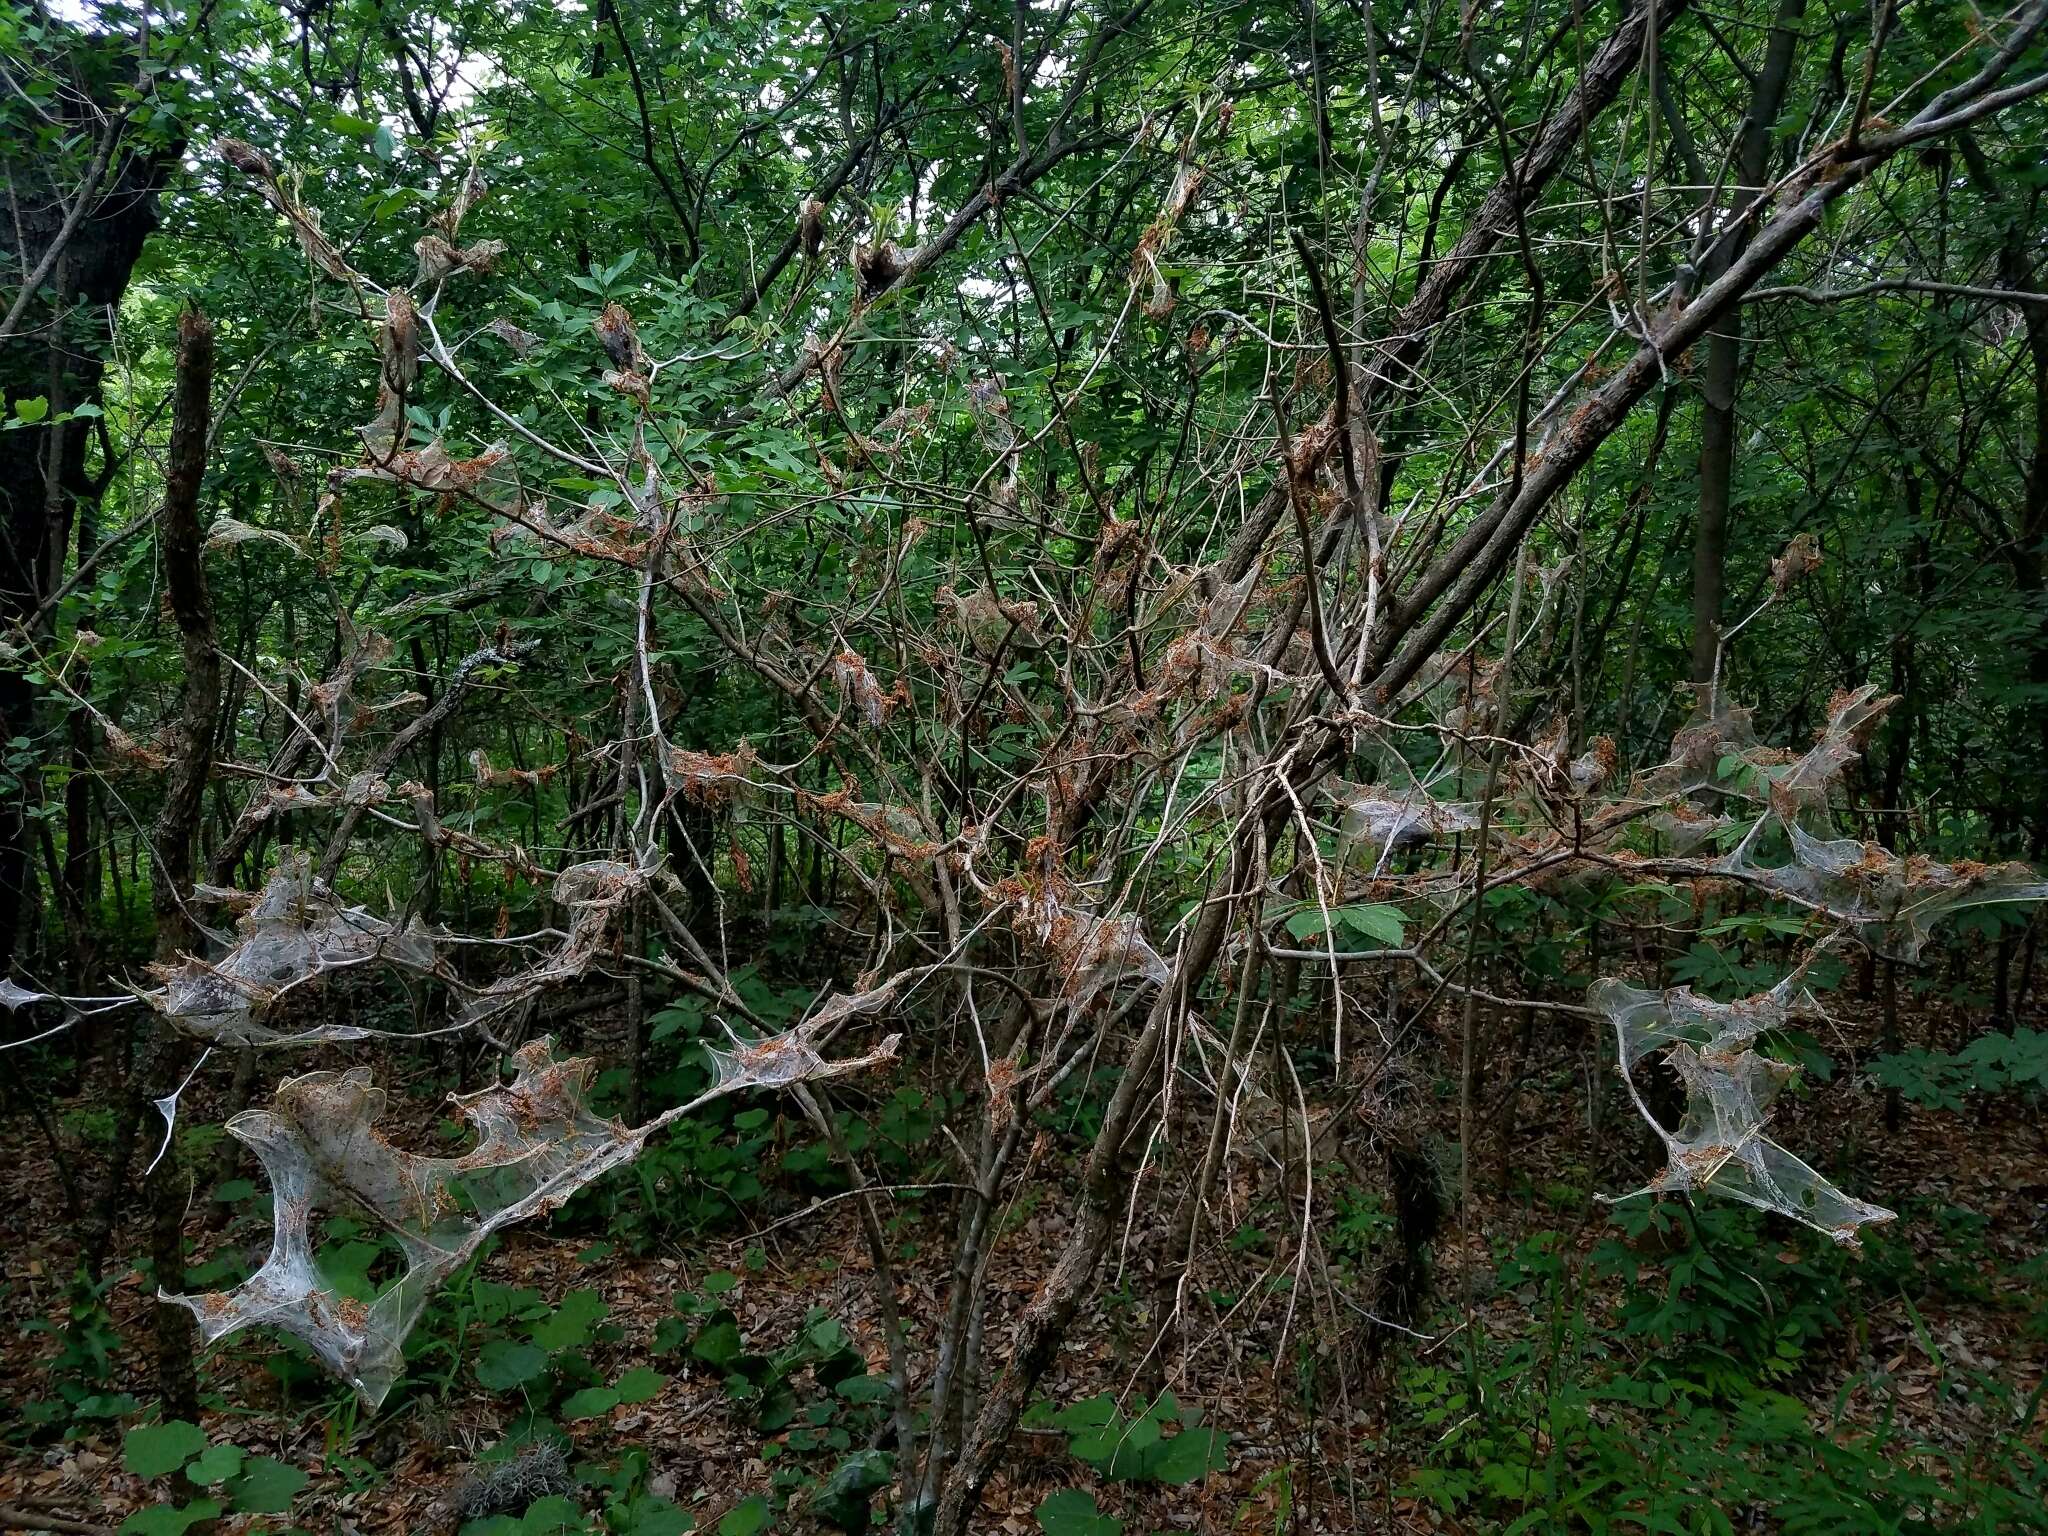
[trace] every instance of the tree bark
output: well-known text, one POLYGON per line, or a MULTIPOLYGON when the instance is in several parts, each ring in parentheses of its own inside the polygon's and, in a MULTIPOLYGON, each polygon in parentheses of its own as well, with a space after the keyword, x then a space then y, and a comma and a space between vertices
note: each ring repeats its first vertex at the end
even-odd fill
POLYGON ((180 317, 167 483, 158 532, 169 601, 181 639, 184 679, 177 730, 179 747, 165 774, 164 799, 155 825, 152 903, 156 918, 156 954, 168 963, 197 944, 200 934, 185 905, 194 875, 196 842, 211 765, 220 700, 220 671, 212 606, 205 575, 199 505, 211 419, 210 403, 214 352, 212 323, 195 310, 180 317))

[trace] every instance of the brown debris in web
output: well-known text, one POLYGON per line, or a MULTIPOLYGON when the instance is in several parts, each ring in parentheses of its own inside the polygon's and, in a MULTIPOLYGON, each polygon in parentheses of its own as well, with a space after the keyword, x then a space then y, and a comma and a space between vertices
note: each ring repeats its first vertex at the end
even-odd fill
POLYGON ((873 729, 880 729, 901 700, 902 683, 897 690, 885 692, 863 658, 850 648, 841 651, 832 660, 831 669, 846 705, 873 729))
POLYGON ((1127 981, 1164 985, 1171 980, 1171 968, 1146 938, 1140 918, 1130 913, 1103 914, 1090 910, 1083 895, 1057 866, 1057 854, 1047 839, 1037 839, 1026 851, 1026 867, 997 884, 993 894, 1011 904, 1013 929, 1034 941, 1053 963, 1060 997, 1080 1013, 1127 981))
POLYGON ((870 433, 858 437, 857 444, 864 454, 879 456, 890 456, 903 452, 913 441, 928 435, 933 411, 931 404, 923 403, 913 406, 900 406, 892 410, 877 423, 870 433))
POLYGON ((546 545, 595 559, 636 567, 644 561, 647 543, 640 525, 605 508, 589 505, 574 520, 560 525, 551 521, 544 503, 531 507, 519 506, 493 528, 489 536, 493 553, 531 553, 530 545, 546 545))
POLYGON ((95 710, 94 716, 101 729, 107 761, 110 767, 128 772, 156 773, 168 766, 171 756, 165 745, 154 739, 149 743, 140 742, 95 710))
POLYGON ((551 784, 560 771, 560 764, 546 764, 534 769, 514 768, 499 769, 492 764, 487 751, 480 747, 470 753, 470 764, 479 788, 514 788, 535 789, 551 784))
POLYGON ((203 547, 209 552, 255 542, 267 542, 281 547, 302 558, 310 558, 309 552, 301 541, 281 531, 253 525, 226 514, 218 514, 209 525, 203 547))
POLYGON ((1165 274, 1160 259, 1206 178, 1206 167, 1183 158, 1176 168, 1174 179, 1160 212, 1143 233, 1133 253, 1129 271, 1132 288, 1147 291, 1140 305, 1149 318, 1162 321, 1177 305, 1176 284, 1165 274))
POLYGON ((1697 706, 1691 719, 1675 733, 1670 756, 1665 763, 1638 776, 1633 791, 1641 798, 1668 799, 1720 787, 1722 763, 1732 757, 1755 763, 1761 757, 1783 762, 1787 754, 1767 752, 1758 743, 1751 711, 1720 702, 1712 710, 1697 706))
POLYGON ((1021 600, 1004 600, 986 589, 960 595, 951 585, 941 585, 934 596, 950 609, 958 626, 977 655, 985 658, 993 656, 1004 641, 1020 637, 1027 641, 1038 641, 1040 609, 1038 603, 1021 600))
POLYGON ((207 1343, 250 1326, 278 1327, 299 1337, 370 1406, 379 1405, 403 1370, 403 1343, 440 1281, 467 1259, 491 1232, 558 1205, 600 1173, 637 1153, 640 1141, 614 1121, 598 1118, 585 1107, 590 1062, 554 1062, 543 1039, 516 1053, 514 1082, 454 1101, 479 1136, 476 1148, 458 1158, 424 1157, 394 1148, 375 1128, 386 1100, 366 1069, 308 1074, 282 1083, 270 1109, 245 1112, 229 1122, 228 1131, 253 1149, 272 1183, 275 1227, 269 1258, 252 1277, 231 1291, 191 1296, 159 1292, 159 1299, 191 1310, 207 1343), (317 1269, 310 1223, 314 1211, 362 1213, 379 1223, 406 1256, 406 1272, 366 1306, 334 1293, 317 1269))
POLYGON ((843 818, 866 831, 888 852, 909 860, 923 862, 936 857, 940 844, 924 817, 913 809, 889 804, 855 801, 853 787, 827 793, 796 791, 801 802, 820 811, 843 818))
POLYGON ((1260 570, 1255 566, 1234 582, 1225 581, 1220 570, 1179 572, 1154 609, 1154 619, 1177 608, 1206 581, 1211 591, 1196 605, 1190 626, 1168 643, 1154 668, 1149 688, 1135 689, 1105 713, 1119 723, 1158 720, 1169 702, 1184 696, 1206 705, 1228 696, 1233 679, 1259 669, 1254 647, 1239 642, 1239 633, 1252 606, 1260 570))
POLYGON ((538 335, 525 330, 506 318, 498 317, 489 322, 486 329, 506 344, 517 358, 525 359, 539 346, 541 339, 538 335))
POLYGON ((624 307, 615 302, 608 302, 593 323, 594 329, 614 369, 645 374, 651 365, 642 346, 633 317, 624 307))
POLYGON ((608 302, 593 325, 612 367, 603 374, 604 383, 616 392, 634 399, 644 407, 650 399, 651 363, 641 343, 633 317, 624 307, 615 302, 608 302))
POLYGON ((414 286, 424 287, 439 283, 457 273, 485 274, 490 272, 510 249, 505 241, 495 239, 480 241, 468 247, 459 247, 437 234, 426 234, 416 241, 414 249, 420 263, 414 286))
POLYGON ((906 253, 893 241, 882 240, 856 245, 854 263, 858 280, 858 302, 863 305, 881 296, 899 281, 915 256, 915 251, 906 253))
POLYGON ((1530 756, 1516 760, 1515 773, 1538 791, 1562 799, 1581 800, 1603 789, 1614 780, 1619 764, 1619 753, 1612 738, 1597 736, 1578 757, 1568 756, 1568 730, 1560 718, 1545 737, 1535 743, 1530 756))
POLYGON ((1740 824, 1728 815, 1702 810, 1683 801, 1678 801, 1650 813, 1640 819, 1640 824, 1661 836, 1674 854, 1685 855, 1694 852, 1722 833, 1740 824))
MULTIPOLYGON (((823 1014, 785 1033, 749 1040, 728 1031, 731 1050, 704 1046, 717 1074, 717 1092, 752 1087, 783 1087, 803 1082, 851 1075, 895 1059, 902 1036, 888 1035, 873 1051, 851 1058, 829 1059, 820 1054, 816 1042, 833 1021, 823 1014)), ((886 998, 874 1006, 884 1006, 886 998)))
POLYGON ((381 666, 392 654, 393 645, 388 637, 373 631, 363 636, 332 675, 311 688, 308 696, 315 707, 324 711, 334 711, 348 697, 364 674, 381 666))
POLYGON ((245 812, 249 819, 259 823, 296 810, 318 808, 328 803, 328 798, 314 791, 306 785, 294 782, 267 786, 252 800, 245 812))
POLYGON ((1807 753, 1797 754, 1759 744, 1750 711, 1721 704, 1713 713, 1698 712, 1675 736, 1667 763, 1638 777, 1633 792, 1640 797, 1670 799, 1702 793, 1767 805, 1788 818, 1800 812, 1824 810, 1831 789, 1862 752, 1876 726, 1898 699, 1868 685, 1839 692, 1830 700, 1828 720, 1807 753))
POLYGON ((501 512, 517 513, 524 501, 509 451, 503 444, 494 444, 469 459, 455 459, 438 440, 422 448, 377 454, 349 474, 349 478, 395 484, 448 497, 467 496, 501 512))
POLYGON ((464 867, 477 862, 503 865, 507 878, 541 879, 544 874, 521 849, 489 844, 465 831, 447 826, 439 819, 431 791, 424 785, 414 781, 399 785, 394 794, 410 803, 418 834, 428 846, 449 849, 464 867))
POLYGON ((354 287, 360 279, 322 232, 318 211, 303 202, 297 173, 282 175, 268 158, 242 140, 223 137, 214 144, 215 153, 233 169, 256 180, 259 192, 288 222, 311 264, 326 276, 354 287))
POLYGON ((568 930, 533 964, 494 980, 473 992, 457 1022, 478 1025, 528 1001, 547 988, 579 978, 618 955, 622 922, 633 899, 645 890, 659 894, 675 889, 674 876, 659 862, 643 868, 615 859, 594 859, 567 867, 554 878, 551 898, 568 913, 568 930))
POLYGON ((1880 695, 1874 684, 1837 692, 1830 701, 1828 722, 1817 735, 1815 745, 1781 772, 1772 772, 1769 765, 1759 765, 1767 779, 1769 800, 1774 811, 1788 821, 1800 811, 1824 809, 1830 789, 1861 755, 1878 724, 1899 699, 1897 695, 1880 695))
POLYGON ((745 741, 728 753, 712 753, 668 746, 663 763, 670 785, 690 801, 707 806, 728 805, 754 787, 749 775, 761 771, 760 760, 745 741))
POLYGON ((1794 537, 1780 555, 1772 561, 1770 569, 1773 589, 1777 596, 1785 596, 1796 583, 1820 567, 1823 558, 1817 540, 1811 532, 1801 532, 1794 537))
POLYGON ((376 418, 362 433, 372 457, 381 459, 391 454, 405 438, 405 408, 419 376, 419 340, 418 317, 410 296, 401 289, 392 289, 386 296, 386 317, 379 333, 380 376, 376 418))
POLYGON ((1374 859, 1384 858, 1387 854, 1459 834, 1477 832, 1480 812, 1475 804, 1437 800, 1418 787, 1405 791, 1356 784, 1334 777, 1325 782, 1324 794, 1343 814, 1340 834, 1344 843, 1361 845, 1374 852, 1374 859))

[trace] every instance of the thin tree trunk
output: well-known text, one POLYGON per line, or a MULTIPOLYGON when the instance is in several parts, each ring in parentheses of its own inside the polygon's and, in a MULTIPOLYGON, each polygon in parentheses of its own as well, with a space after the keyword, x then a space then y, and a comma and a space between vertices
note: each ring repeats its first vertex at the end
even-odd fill
MULTIPOLYGON (((220 668, 212 606, 204 572, 199 506, 210 426, 214 351, 212 324, 195 309, 180 317, 168 466, 159 540, 169 602, 181 638, 184 678, 177 732, 179 747, 165 773, 163 802, 154 828, 151 888, 158 961, 168 964, 200 944, 201 932, 188 907, 220 704, 220 668)), ((183 1289, 183 1220, 188 1194, 176 1140, 166 1126, 166 1143, 145 1187, 151 1215, 149 1248, 159 1286, 183 1289)), ((198 1405, 191 1322, 181 1310, 160 1306, 154 1322, 159 1388, 167 1416, 195 1418, 198 1405)), ((179 1060, 183 1051, 144 1051, 144 1060, 179 1060)), ((132 1074, 130 1098, 139 1098, 148 1074, 132 1074)))
MULTIPOLYGON (((1898 961, 1888 955, 1880 961, 1882 983, 1881 1004, 1881 1049, 1889 1055, 1900 1050, 1901 1039, 1897 981, 1898 961)), ((1903 1112, 1901 1095, 1896 1087, 1886 1089, 1884 1119, 1887 1132, 1896 1135, 1901 1128, 1903 1112)))
MULTIPOLYGON (((189 1191, 176 1141, 172 1136, 145 1184, 151 1219, 149 1248, 154 1278, 161 1289, 177 1292, 185 1289, 183 1222, 189 1191)), ((158 1389, 165 1417, 196 1421, 199 1409, 192 1320, 183 1308, 158 1304, 153 1313, 158 1389)))

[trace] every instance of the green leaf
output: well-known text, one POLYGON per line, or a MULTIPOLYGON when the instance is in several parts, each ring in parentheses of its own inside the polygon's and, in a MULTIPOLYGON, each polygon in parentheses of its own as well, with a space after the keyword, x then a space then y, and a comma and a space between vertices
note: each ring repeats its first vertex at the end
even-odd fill
POLYGON ((532 1345, 505 1340, 493 1340, 482 1347, 475 1368, 475 1375, 480 1384, 492 1391, 505 1391, 520 1387, 542 1375, 547 1367, 546 1352, 532 1345))
POLYGON ((1046 1536, 1122 1536, 1122 1521, 1100 1514, 1094 1495, 1080 1489, 1066 1489, 1050 1495, 1037 1507, 1036 1518, 1046 1536))
POLYGON ((721 1536, 755 1536, 768 1527, 771 1517, 770 1507, 765 1499, 754 1494, 732 1509, 721 1519, 718 1529, 721 1536))
POLYGON ((548 1309, 542 1304, 539 1290, 526 1287, 508 1287, 478 1278, 472 1286, 471 1295, 478 1323, 494 1327, 512 1316, 531 1321, 546 1316, 548 1309))
POLYGON ((162 1503, 137 1511, 127 1517, 118 1529, 124 1536, 180 1536, 192 1525, 217 1518, 221 1511, 220 1505, 212 1498, 203 1498, 181 1506, 162 1503))
POLYGON ((357 1240, 332 1244, 322 1249, 316 1262, 323 1278, 333 1289, 355 1300, 367 1303, 375 1298, 378 1287, 371 1277, 372 1268, 383 1252, 381 1243, 357 1240))
POLYGON ((569 1291, 553 1314, 529 1330, 533 1342, 549 1352, 580 1347, 588 1342, 594 1326, 606 1316, 608 1309, 600 1294, 592 1289, 569 1291))
POLYGON ((229 1488, 233 1510, 243 1513, 284 1513, 289 1510, 292 1499, 308 1482, 308 1474, 300 1468, 270 1457, 258 1457, 248 1462, 245 1472, 229 1488))
POLYGON ((731 1313, 721 1311, 699 1332, 692 1345, 692 1354, 709 1364, 722 1368, 731 1364, 743 1351, 743 1344, 737 1324, 731 1313))
POLYGON ((658 1396, 668 1381, 667 1375, 643 1366, 630 1369, 619 1378, 613 1387, 620 1403, 637 1404, 650 1401, 658 1396))
POLYGON ((580 1532, 588 1529, 583 1512, 572 1500, 559 1495, 551 1495, 531 1502, 519 1524, 520 1536, 559 1536, 565 1532, 580 1532))
POLYGON ((597 1417, 610 1412, 621 1400, 617 1390, 606 1387, 589 1387, 576 1392, 562 1403, 560 1411, 563 1418, 572 1420, 597 1417))
POLYGON ((871 1517, 871 1500, 874 1493, 889 1486, 893 1461, 888 1453, 873 1448, 853 1454, 842 1461, 810 1503, 810 1512, 830 1524, 848 1531, 866 1531, 871 1517))
POLYGON ((1399 947, 1405 942, 1405 925, 1402 913, 1391 905, 1376 903, 1343 907, 1332 914, 1334 920, 1359 935, 1390 947, 1399 947))
POLYGON ((208 1447, 203 1453, 185 1467, 185 1476, 196 1485, 204 1486, 224 1481, 241 1470, 245 1452, 239 1447, 228 1443, 208 1447))
POLYGON ((139 1477, 152 1478, 175 1471, 206 1448, 206 1436, 197 1426, 181 1419, 130 1430, 124 1438, 123 1459, 128 1471, 139 1477))
POLYGON ((49 414, 49 403, 46 397, 17 398, 13 405, 13 413, 20 422, 27 424, 35 424, 40 422, 49 414))
POLYGON ((1181 1485, 1197 1481, 1212 1471, 1223 1471, 1227 1465, 1222 1434, 1211 1429, 1189 1429, 1166 1441, 1149 1466, 1150 1475, 1163 1484, 1181 1485))
POLYGON ((1288 932, 1295 940, 1306 943, 1320 940, 1325 930, 1323 911, 1317 907, 1308 907, 1295 912, 1288 918, 1285 925, 1288 932))
POLYGON ((616 1515, 612 1516, 613 1529, 621 1536, 682 1536, 695 1528, 694 1517, 671 1500, 652 1496, 635 1499, 622 1522, 616 1515))
POLYGON ((1104 1393, 1075 1403, 1060 1412, 1053 1421, 1055 1426, 1070 1433, 1102 1429, 1114 1423, 1119 1417, 1114 1396, 1104 1393))

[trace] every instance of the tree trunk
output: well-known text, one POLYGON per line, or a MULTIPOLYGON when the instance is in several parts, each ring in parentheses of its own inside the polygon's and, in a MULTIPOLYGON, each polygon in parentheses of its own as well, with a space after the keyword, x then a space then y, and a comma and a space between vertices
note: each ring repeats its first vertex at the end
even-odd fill
MULTIPOLYGON (((67 214, 77 195, 72 166, 18 161, 0 188, 0 243, 20 245, 4 261, 5 268, 32 273, 57 251, 42 292, 28 297, 15 333, 0 345, 0 392, 9 401, 42 398, 48 403, 43 423, 0 433, 0 628, 25 630, 32 641, 47 637, 51 616, 40 611, 61 577, 75 505, 100 490, 85 472, 92 423, 87 419, 57 420, 68 411, 98 402, 109 316, 122 298, 146 237, 157 223, 156 198, 177 147, 157 154, 122 154, 115 172, 103 175, 87 215, 67 229, 67 214)), ((33 914, 27 817, 35 787, 31 777, 0 780, 0 967, 11 961, 22 921, 33 914)), ((94 76, 94 93, 105 103, 132 81, 124 42, 80 39, 66 71, 94 76)), ((35 689, 26 676, 30 664, 0 667, 0 740, 35 736, 35 689)), ((93 138, 100 130, 80 105, 71 105, 79 131, 93 138)))
MULTIPOLYGON (((1701 434, 1698 505, 1693 558, 1693 680, 1702 684, 1712 683, 1719 650, 1735 437, 1737 429, 1736 397, 1741 363, 1740 309, 1711 334, 1702 382, 1701 434)), ((1737 156, 1738 183, 1730 220, 1746 231, 1743 217, 1760 192, 1792 68, 1805 0, 1781 0, 1751 102, 1740 129, 1737 156)), ((1698 278, 1702 288, 1720 277, 1748 240, 1745 233, 1737 232, 1715 243, 1698 278)))

